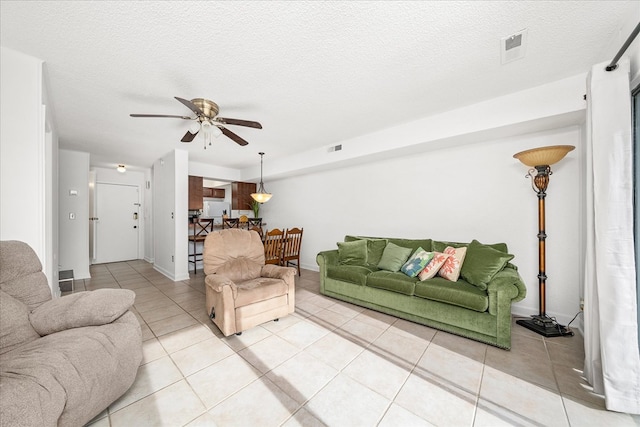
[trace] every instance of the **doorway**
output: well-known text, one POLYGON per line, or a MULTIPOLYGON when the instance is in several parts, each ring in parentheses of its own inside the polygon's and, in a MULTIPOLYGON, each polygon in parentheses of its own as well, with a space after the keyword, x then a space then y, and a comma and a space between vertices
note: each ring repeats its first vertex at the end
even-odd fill
POLYGON ((105 263, 131 260, 139 258, 139 209, 140 205, 139 196, 139 187, 135 185, 96 183, 95 191, 96 210, 94 214, 94 255, 93 264, 105 263))

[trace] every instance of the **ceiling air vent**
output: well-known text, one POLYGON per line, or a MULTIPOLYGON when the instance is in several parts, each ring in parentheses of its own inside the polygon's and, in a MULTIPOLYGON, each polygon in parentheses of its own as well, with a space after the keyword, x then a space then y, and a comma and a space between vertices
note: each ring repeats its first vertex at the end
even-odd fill
POLYGON ((524 29, 516 33, 508 36, 501 39, 501 63, 505 64, 524 57, 526 49, 527 34, 529 30, 524 29))

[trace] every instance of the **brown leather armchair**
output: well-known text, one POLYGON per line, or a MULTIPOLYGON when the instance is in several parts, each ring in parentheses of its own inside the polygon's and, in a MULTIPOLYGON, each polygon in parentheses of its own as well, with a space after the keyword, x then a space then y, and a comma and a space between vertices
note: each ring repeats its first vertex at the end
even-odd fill
POLYGON ((209 234, 205 240, 203 255, 206 290, 206 308, 212 320, 225 336, 236 334, 260 324, 277 319, 294 312, 295 296, 295 268, 265 264, 264 248, 260 236, 254 231, 235 229, 225 229, 209 234))

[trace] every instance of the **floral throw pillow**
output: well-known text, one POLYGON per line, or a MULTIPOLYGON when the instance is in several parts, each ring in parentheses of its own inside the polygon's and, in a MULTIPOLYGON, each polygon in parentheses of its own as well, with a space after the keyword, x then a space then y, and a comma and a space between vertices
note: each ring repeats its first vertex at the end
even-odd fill
POLYGON ((467 249, 466 247, 454 248, 450 246, 444 249, 444 253, 451 256, 446 260, 442 266, 438 271, 437 275, 454 282, 458 280, 463 263, 466 255, 467 249))
POLYGON ((428 252, 423 249, 420 246, 412 255, 406 263, 401 267, 401 271, 410 277, 416 277, 432 259, 435 253, 431 252, 428 252))
POLYGON ((420 272, 418 276, 421 281, 423 281, 434 277, 445 262, 451 255, 439 252, 435 252, 433 258, 425 268, 420 272))

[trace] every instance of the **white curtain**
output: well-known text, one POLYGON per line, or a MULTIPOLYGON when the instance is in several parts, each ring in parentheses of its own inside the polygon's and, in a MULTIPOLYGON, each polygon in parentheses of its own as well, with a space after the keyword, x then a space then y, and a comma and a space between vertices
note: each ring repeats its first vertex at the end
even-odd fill
POLYGON ((640 414, 640 357, 638 343, 638 329, 633 232, 633 156, 631 126, 631 99, 629 81, 629 60, 623 59, 615 71, 605 72, 606 63, 595 65, 589 74, 587 82, 586 207, 586 254, 584 326, 585 332, 585 376, 596 392, 604 395, 607 409, 620 412, 640 414))

